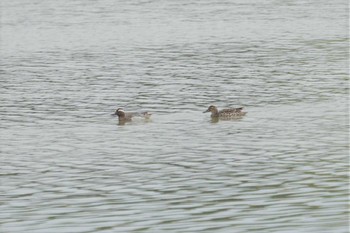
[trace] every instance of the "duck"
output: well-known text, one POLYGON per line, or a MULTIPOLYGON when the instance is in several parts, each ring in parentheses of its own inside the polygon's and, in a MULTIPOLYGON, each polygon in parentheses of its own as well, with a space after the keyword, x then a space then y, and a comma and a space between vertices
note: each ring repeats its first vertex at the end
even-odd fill
POLYGON ((152 114, 148 112, 137 113, 125 112, 122 108, 118 108, 113 115, 117 115, 120 122, 121 121, 132 121, 132 118, 135 116, 142 117, 146 119, 150 119, 150 118, 152 114))
POLYGON ((213 105, 209 106, 207 110, 202 113, 211 112, 211 117, 214 118, 227 118, 225 119, 240 117, 246 115, 246 112, 243 112, 243 107, 226 109, 223 109, 219 111, 216 106, 213 105))

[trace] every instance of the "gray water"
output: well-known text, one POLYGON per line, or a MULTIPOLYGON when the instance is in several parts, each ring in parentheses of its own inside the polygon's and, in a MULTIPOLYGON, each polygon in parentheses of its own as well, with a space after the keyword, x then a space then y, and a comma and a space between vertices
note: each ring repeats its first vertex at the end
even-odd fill
POLYGON ((268 232, 348 232, 349 158, 349 67, 348 2, 344 0, 266 1, 239 0, 235 1, 204 0, 200 1, 115 1, 111 0, 89 1, 39 1, 1 0, 1 5, 0 158, 0 232, 268 232), (222 108, 243 106, 248 114, 240 119, 214 122, 203 112, 212 104, 222 108), (149 111, 153 113, 151 121, 136 120, 122 125, 111 115, 119 106, 128 111, 149 111))

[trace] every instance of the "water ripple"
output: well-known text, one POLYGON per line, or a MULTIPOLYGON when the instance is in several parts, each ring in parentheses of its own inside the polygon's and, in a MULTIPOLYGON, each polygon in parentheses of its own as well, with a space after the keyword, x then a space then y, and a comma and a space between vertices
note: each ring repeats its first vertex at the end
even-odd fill
POLYGON ((0 117, 1 122, 0 163, 0 229, 6 232, 183 232, 347 232, 349 226, 348 195, 349 116, 348 59, 347 11, 344 2, 283 2, 221 1, 183 2, 165 1, 160 4, 150 1, 126 2, 105 0, 88 4, 79 1, 35 2, 4 1, 2 22, 0 117), (243 106, 248 113, 243 119, 212 121, 209 115, 201 113, 213 104, 221 108, 243 106), (111 115, 119 106, 131 111, 149 111, 153 113, 151 122, 140 120, 121 124, 111 115))

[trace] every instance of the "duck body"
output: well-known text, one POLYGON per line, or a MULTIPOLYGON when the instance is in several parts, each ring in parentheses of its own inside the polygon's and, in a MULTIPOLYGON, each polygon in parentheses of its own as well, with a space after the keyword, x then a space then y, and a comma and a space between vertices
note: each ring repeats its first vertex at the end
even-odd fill
POLYGON ((237 108, 223 109, 219 111, 216 106, 212 105, 208 107, 208 109, 203 113, 210 112, 211 112, 211 117, 214 118, 223 118, 227 119, 239 117, 246 115, 246 112, 243 112, 243 107, 237 108))
POLYGON ((121 121, 125 121, 123 122, 132 121, 133 116, 134 117, 142 117, 140 118, 150 119, 150 118, 152 114, 148 112, 136 113, 129 112, 125 112, 122 108, 118 108, 113 115, 117 115, 120 122, 121 121))

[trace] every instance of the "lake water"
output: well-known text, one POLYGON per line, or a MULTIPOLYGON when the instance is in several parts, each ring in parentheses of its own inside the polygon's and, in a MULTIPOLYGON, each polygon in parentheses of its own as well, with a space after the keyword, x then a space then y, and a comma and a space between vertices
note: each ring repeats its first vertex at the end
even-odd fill
POLYGON ((266 1, 237 0, 233 1, 204 0, 200 1, 114 1, 110 0, 88 1, 39 1, 2 0, 1 5, 0 52, 1 65, 0 96, 0 232, 209 232, 307 232, 344 233, 349 231, 349 65, 348 2, 344 0, 266 1), (212 103, 221 108, 243 106, 248 114, 241 119, 213 122, 208 114, 202 114, 212 103), (111 115, 119 106, 128 111, 149 111, 153 113, 151 121, 138 120, 122 125, 111 115))

